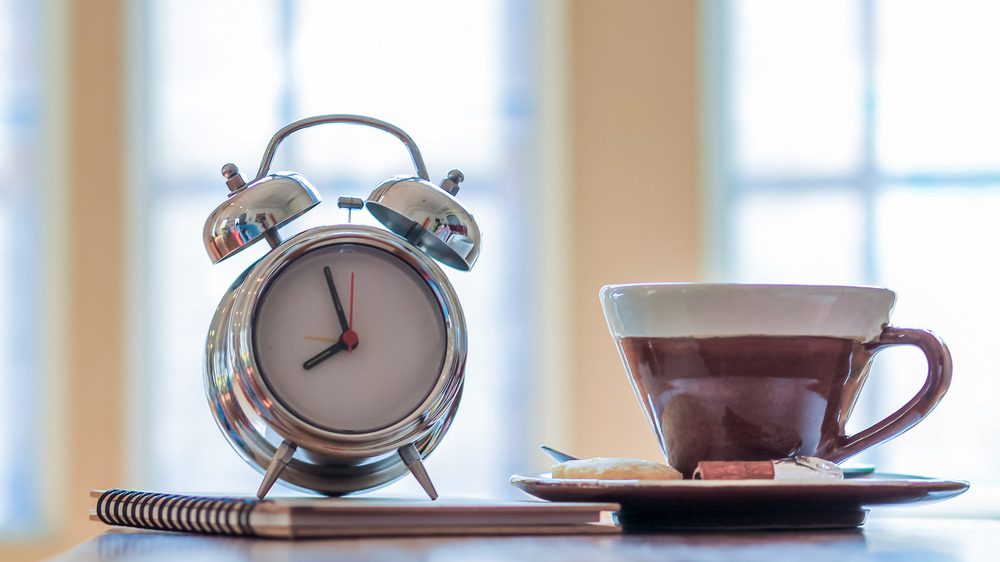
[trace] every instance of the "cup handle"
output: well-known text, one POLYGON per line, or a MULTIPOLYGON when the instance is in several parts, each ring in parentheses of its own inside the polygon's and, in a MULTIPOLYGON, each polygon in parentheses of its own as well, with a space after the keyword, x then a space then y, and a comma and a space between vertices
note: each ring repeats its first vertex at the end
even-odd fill
POLYGON ((926 381, 918 393, 901 408, 872 426, 851 436, 842 436, 838 444, 824 456, 828 461, 839 462, 857 454, 866 449, 904 433, 918 423, 938 404, 945 394, 950 384, 952 371, 952 362, 950 353, 944 342, 931 333, 923 330, 885 327, 878 339, 864 345, 872 355, 892 345, 913 345, 919 348, 925 355, 928 367, 926 381))

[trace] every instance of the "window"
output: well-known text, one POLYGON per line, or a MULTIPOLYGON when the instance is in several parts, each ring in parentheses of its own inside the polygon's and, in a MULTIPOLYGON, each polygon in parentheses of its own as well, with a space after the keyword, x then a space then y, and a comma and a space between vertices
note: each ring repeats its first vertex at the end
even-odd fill
MULTIPOLYGON (((1000 7, 989 1, 927 2, 860 0, 852 2, 734 1, 717 4, 709 14, 714 38, 722 38, 714 81, 717 103, 708 117, 718 123, 709 157, 721 190, 719 276, 733 281, 871 284, 893 288, 899 295, 892 321, 896 326, 930 328, 949 344, 954 360, 953 383, 943 402, 925 421, 898 439, 870 450, 860 460, 875 464, 880 471, 972 480, 976 484, 962 501, 943 503, 940 509, 987 510, 987 498, 1000 496, 1000 478, 994 469, 1000 457, 993 402, 998 390, 989 329, 1000 311, 997 297, 1000 194, 1000 78, 991 70, 1000 39, 992 28, 1000 16, 1000 7)), ((892 351, 880 356, 851 423, 859 430, 900 406, 922 383, 923 360, 918 351, 892 351)))
POLYGON ((40 330, 41 293, 38 289, 44 260, 39 259, 43 241, 41 236, 24 234, 39 232, 45 183, 39 164, 45 157, 39 149, 42 139, 42 81, 41 16, 41 3, 18 0, 1 0, 0 5, 0 178, 0 265, 0 395, 4 403, 0 411, 0 484, 0 534, 16 536, 40 524, 40 449, 37 437, 24 429, 35 425, 43 413, 36 407, 42 387, 40 376, 43 371, 38 335, 40 330))
MULTIPOLYGON (((435 182, 457 166, 467 175, 458 198, 473 212, 484 233, 483 252, 473 272, 448 271, 463 304, 471 336, 465 392, 455 423, 426 466, 441 493, 502 496, 516 493, 505 482, 519 467, 519 420, 511 418, 530 353, 511 354, 496 344, 501 334, 524 333, 515 320, 526 312, 527 300, 515 298, 527 264, 518 232, 504 226, 506 218, 517 214, 525 157, 513 145, 530 125, 531 94, 521 73, 531 70, 523 47, 529 11, 523 2, 449 0, 431 3, 396 1, 349 3, 294 0, 211 2, 166 0, 149 3, 142 20, 146 28, 144 92, 146 189, 138 195, 145 210, 143 264, 136 274, 145 294, 142 324, 149 330, 134 361, 144 376, 137 391, 142 429, 136 431, 136 459, 143 486, 153 489, 248 493, 255 491, 261 477, 234 452, 215 425, 203 394, 202 365, 207 328, 217 303, 238 274, 268 249, 263 243, 213 267, 200 241, 203 222, 227 194, 219 169, 227 162, 235 162, 249 179, 255 173, 268 140, 283 125, 306 116, 334 113, 367 114, 401 127, 417 141, 435 182), (466 471, 470 457, 492 469, 476 475, 466 471)), ((315 185, 326 202, 284 230, 286 238, 312 225, 347 222, 347 213, 333 204, 340 195, 365 198, 378 182, 390 175, 413 172, 408 153, 399 141, 375 129, 338 125, 303 130, 282 142, 271 170, 298 170, 315 185)), ((392 491, 422 493, 412 478, 405 478, 392 491)), ((365 211, 354 211, 352 221, 378 225, 365 211)))

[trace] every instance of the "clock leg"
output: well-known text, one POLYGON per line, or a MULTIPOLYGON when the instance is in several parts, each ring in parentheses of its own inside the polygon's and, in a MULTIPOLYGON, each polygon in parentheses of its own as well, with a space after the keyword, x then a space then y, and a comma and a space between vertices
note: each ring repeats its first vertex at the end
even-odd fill
POLYGON ((290 462, 297 448, 295 445, 286 440, 282 442, 278 448, 267 469, 262 482, 257 492, 257 497, 262 500, 276 481, 280 474, 290 462))
POLYGON ((411 443, 404 446, 398 449, 398 453, 408 468, 420 484, 431 500, 436 500, 438 495, 422 462, 420 455, 415 446, 411 443))

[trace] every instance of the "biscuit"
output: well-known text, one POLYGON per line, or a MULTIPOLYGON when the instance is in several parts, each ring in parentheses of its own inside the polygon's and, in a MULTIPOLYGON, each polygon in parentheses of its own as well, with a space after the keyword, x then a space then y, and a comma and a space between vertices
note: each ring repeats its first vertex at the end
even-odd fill
POLYGON ((574 460, 561 463, 552 467, 552 478, 578 479, 641 480, 682 480, 682 473, 668 466, 658 463, 636 459, 620 458, 605 458, 597 457, 588 459, 574 460))

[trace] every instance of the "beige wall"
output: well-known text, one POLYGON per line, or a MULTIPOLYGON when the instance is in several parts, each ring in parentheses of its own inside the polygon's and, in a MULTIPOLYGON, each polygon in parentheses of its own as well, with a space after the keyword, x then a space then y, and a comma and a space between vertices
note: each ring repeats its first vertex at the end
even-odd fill
MULTIPOLYGON (((698 120, 697 5, 695 0, 609 2, 600 0, 566 1, 567 108, 568 145, 565 149, 571 199, 564 238, 571 248, 564 278, 572 280, 567 317, 557 324, 567 328, 568 378, 574 382, 566 422, 567 448, 581 455, 659 457, 659 452, 629 386, 605 326, 596 293, 602 285, 613 282, 695 280, 700 277, 698 120)), ((66 0, 65 107, 64 137, 58 148, 67 156, 64 244, 57 252, 67 257, 53 286, 53 302, 66 303, 67 324, 53 327, 53 339, 64 344, 53 348, 53 443, 44 447, 61 452, 49 460, 52 534, 0 551, 2 560, 35 559, 64 550, 105 528, 87 520, 90 489, 117 486, 126 481, 125 446, 126 379, 123 356, 126 307, 124 146, 125 142, 124 11, 122 0, 66 0)))
POLYGON ((68 225, 76 235, 66 237, 69 245, 69 284, 64 288, 68 297, 71 333, 67 335, 68 414, 78 436, 67 444, 72 470, 67 476, 66 515, 74 518, 69 522, 72 540, 102 530, 100 525, 85 520, 93 504, 87 493, 91 489, 104 489, 124 485, 125 390, 128 386, 123 372, 125 284, 126 229, 124 225, 126 193, 123 183, 125 102, 122 4, 118 0, 78 3, 70 24, 69 109, 68 154, 68 225))
POLYGON ((574 366, 568 376, 575 381, 571 446, 581 456, 623 456, 662 459, 662 455, 631 390, 605 323, 598 298, 599 288, 610 283, 665 281, 697 281, 701 277, 699 115, 697 48, 698 13, 696 1, 631 0, 623 2, 587 0, 569 2, 572 104, 570 145, 573 204, 569 239, 574 241, 572 272, 573 286, 570 353, 574 366))

